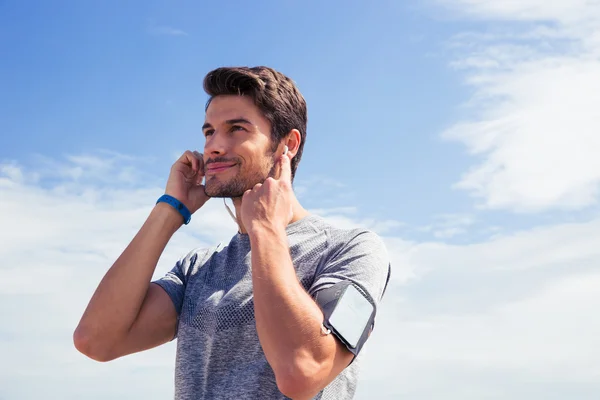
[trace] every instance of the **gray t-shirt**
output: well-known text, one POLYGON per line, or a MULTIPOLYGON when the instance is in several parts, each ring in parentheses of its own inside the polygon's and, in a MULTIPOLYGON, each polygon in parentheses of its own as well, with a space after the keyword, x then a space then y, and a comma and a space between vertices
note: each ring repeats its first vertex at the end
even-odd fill
MULTIPOLYGON (((224 399, 286 399, 278 389, 274 374, 264 355, 255 327, 251 270, 250 241, 246 234, 236 234, 226 246, 219 245, 209 249, 195 249, 178 261, 173 269, 156 282, 169 294, 174 303, 179 316, 177 332, 177 346, 175 380, 175 400, 224 399)), ((316 292, 343 280, 349 280, 365 291, 378 303, 383 296, 389 275, 389 258, 383 242, 376 234, 364 229, 338 229, 315 215, 310 215, 287 226, 286 230, 292 259, 299 281, 313 298, 316 292)), ((337 400, 351 399, 355 393, 361 357, 360 353, 351 364, 314 398, 337 400)))

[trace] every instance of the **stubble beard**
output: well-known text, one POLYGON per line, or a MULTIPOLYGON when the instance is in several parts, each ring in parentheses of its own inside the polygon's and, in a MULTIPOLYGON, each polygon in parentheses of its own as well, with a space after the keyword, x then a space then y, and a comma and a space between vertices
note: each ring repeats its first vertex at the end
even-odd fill
POLYGON ((241 198, 246 190, 252 189, 257 183, 263 183, 274 168, 274 163, 272 159, 268 157, 265 157, 260 169, 261 170, 245 171, 238 165, 239 171, 234 177, 230 178, 224 182, 220 182, 217 177, 212 177, 205 183, 205 193, 208 197, 221 198, 241 198))

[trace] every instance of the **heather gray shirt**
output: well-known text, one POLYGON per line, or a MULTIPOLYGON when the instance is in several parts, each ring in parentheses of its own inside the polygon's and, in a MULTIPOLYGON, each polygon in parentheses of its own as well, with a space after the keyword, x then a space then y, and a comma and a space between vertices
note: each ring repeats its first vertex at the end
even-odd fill
MULTIPOLYGON (((255 326, 251 272, 250 240, 246 234, 236 234, 227 245, 204 249, 195 249, 178 261, 172 270, 156 282, 169 294, 179 315, 177 334, 177 346, 175 380, 175 400, 226 399, 286 399, 277 388, 274 374, 264 355, 255 326)), ((286 227, 291 256, 299 281, 312 297, 320 290, 342 280, 350 280, 368 293, 377 304, 382 299, 389 274, 389 258, 383 242, 375 233, 361 229, 338 229, 317 216, 310 215, 286 227)), ((329 385, 317 395, 314 399, 349 400, 355 393, 361 354, 329 385)))

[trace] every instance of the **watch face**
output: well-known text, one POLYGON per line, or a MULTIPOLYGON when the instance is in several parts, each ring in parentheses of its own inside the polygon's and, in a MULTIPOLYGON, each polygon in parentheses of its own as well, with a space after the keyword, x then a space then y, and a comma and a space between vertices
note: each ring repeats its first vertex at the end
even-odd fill
POLYGON ((344 292, 339 299, 337 304, 329 319, 329 323, 344 339, 352 348, 356 347, 370 319, 374 309, 373 306, 363 294, 351 284, 347 286, 344 292))

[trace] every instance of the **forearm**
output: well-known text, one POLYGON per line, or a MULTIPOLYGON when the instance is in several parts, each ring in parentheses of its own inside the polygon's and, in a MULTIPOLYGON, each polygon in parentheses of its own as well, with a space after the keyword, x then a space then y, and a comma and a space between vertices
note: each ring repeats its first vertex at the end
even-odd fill
POLYGON ((251 235, 253 287, 256 324, 259 338, 267 359, 276 374, 277 381, 298 381, 316 379, 311 385, 319 385, 319 381, 329 375, 336 347, 335 339, 330 335, 326 336, 322 334, 320 329, 323 319, 322 311, 299 283, 293 266, 285 232, 263 231, 251 235))
POLYGON ((105 343, 110 343, 120 339, 127 333, 136 319, 145 297, 153 274, 161 254, 172 236, 182 224, 182 218, 172 207, 163 203, 156 205, 139 231, 131 242, 104 276, 92 297, 83 315, 75 333, 76 336, 83 337, 87 340, 100 340, 105 343))

